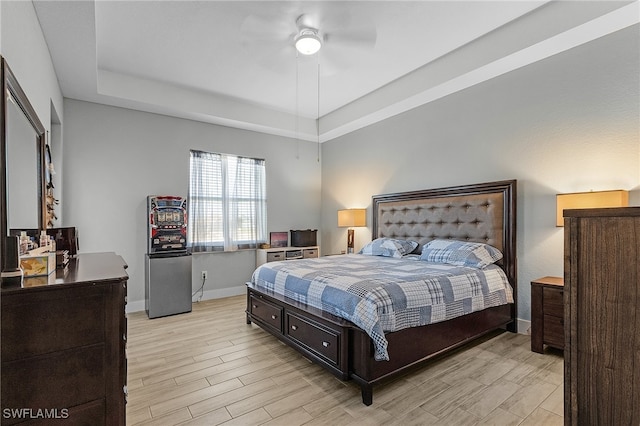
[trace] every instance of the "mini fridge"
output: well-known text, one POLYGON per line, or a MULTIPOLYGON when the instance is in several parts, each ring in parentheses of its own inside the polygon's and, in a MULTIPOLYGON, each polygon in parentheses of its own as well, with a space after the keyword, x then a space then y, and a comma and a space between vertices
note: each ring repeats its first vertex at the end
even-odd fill
POLYGON ((187 228, 186 199, 179 196, 147 196, 148 216, 147 252, 145 256, 145 309, 149 318, 154 318, 189 312, 192 310, 192 257, 187 248, 187 228))
POLYGON ((149 318, 154 318, 188 312, 192 311, 192 257, 190 253, 163 253, 159 254, 146 254, 145 265, 145 309, 149 318))

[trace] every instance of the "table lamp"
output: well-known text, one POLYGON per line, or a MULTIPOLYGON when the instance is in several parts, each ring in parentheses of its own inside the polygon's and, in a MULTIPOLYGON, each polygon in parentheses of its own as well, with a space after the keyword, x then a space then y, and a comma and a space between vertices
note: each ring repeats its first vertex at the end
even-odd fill
POLYGON ((619 207, 623 207, 628 206, 628 191, 622 190, 611 190, 607 191, 596 191, 575 193, 557 194, 556 199, 556 226, 560 227, 564 226, 563 210, 568 209, 598 208, 619 207))
POLYGON ((338 227, 348 227, 347 240, 347 253, 354 253, 354 231, 353 227, 359 227, 366 226, 366 209, 346 209, 338 211, 338 227))

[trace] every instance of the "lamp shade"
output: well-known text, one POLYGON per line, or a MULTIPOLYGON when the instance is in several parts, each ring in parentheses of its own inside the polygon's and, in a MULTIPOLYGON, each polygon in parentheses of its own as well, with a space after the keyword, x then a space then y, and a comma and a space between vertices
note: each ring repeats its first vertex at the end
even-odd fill
POLYGON ((366 209, 346 209, 338 211, 338 227, 359 227, 366 226, 366 209))
POLYGON ((628 191, 620 190, 612 190, 608 191, 598 191, 562 194, 557 194, 556 199, 556 226, 560 227, 564 226, 563 210, 568 209, 601 208, 616 207, 623 207, 628 206, 628 191))

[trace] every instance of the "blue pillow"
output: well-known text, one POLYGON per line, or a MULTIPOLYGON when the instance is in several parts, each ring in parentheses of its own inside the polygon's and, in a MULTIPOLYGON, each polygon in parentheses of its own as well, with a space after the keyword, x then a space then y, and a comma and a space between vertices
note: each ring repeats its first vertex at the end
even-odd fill
POLYGON ((437 263, 444 263, 459 266, 463 266, 479 268, 483 268, 501 259, 503 255, 499 250, 490 245, 482 243, 451 240, 436 239, 424 244, 421 255, 421 260, 437 263))
POLYGON ((359 254, 375 256, 380 256, 400 258, 407 254, 411 253, 418 245, 416 241, 401 240, 389 238, 378 238, 364 246, 359 252, 359 254))

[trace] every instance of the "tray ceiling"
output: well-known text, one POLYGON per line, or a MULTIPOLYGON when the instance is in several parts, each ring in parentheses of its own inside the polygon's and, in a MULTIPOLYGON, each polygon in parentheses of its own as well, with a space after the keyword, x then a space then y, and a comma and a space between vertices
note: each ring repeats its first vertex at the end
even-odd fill
POLYGON ((34 5, 65 97, 141 110, 302 139, 325 141, 587 42, 638 22, 638 2, 586 1, 557 2, 537 1, 300 1, 151 1, 34 1, 34 5), (311 57, 297 56, 293 44, 297 19, 302 13, 314 20, 325 38, 320 54, 311 57), (319 134, 315 120, 319 116, 319 134))

